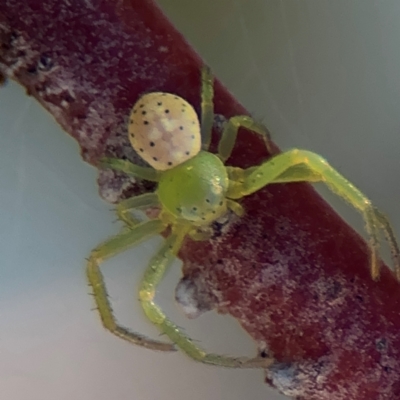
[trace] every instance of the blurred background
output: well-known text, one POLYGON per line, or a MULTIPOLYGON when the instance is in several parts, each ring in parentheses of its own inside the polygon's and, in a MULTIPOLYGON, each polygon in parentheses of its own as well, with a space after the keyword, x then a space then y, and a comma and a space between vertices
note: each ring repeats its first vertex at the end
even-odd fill
MULTIPOLYGON (((77 144, 65 134, 46 112, 16 84, 9 82, 0 92, 0 255, 0 394, 10 400, 109 400, 209 399, 214 400, 281 400, 286 398, 263 384, 263 371, 230 370, 205 366, 189 360, 182 354, 161 354, 129 345, 104 331, 95 312, 84 275, 85 258, 93 247, 119 229, 110 206, 99 198, 96 185, 96 171, 81 161, 77 144)), ((400 143, 400 46, 400 3, 396 0, 381 2, 374 0, 304 0, 300 2, 289 0, 157 0, 167 15, 212 68, 217 76, 257 119, 264 121, 282 150, 297 147, 318 152, 370 197, 377 206, 387 213, 400 237, 400 163, 399 159, 400 143)), ((187 320, 174 302, 174 288, 181 274, 178 260, 156 298, 171 317, 210 350, 230 354, 252 354, 255 350, 254 344, 233 319, 209 313, 193 321, 187 320)), ((157 338, 158 333, 144 318, 137 300, 136 289, 144 267, 160 242, 158 238, 116 258, 104 267, 114 307, 119 319, 136 330, 157 338)), ((354 211, 321 188, 321 192, 350 224, 362 231, 362 220, 354 211)))

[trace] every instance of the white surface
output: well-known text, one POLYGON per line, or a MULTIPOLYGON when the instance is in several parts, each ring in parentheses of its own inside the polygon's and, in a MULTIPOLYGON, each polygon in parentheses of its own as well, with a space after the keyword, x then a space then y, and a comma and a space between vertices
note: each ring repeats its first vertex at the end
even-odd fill
MULTIPOLYGON (((193 362, 180 353, 167 355, 131 346, 105 332, 98 321, 84 276, 84 259, 96 244, 119 230, 110 207, 97 196, 96 171, 81 161, 76 143, 64 134, 47 113, 13 83, 0 90, 0 232, 0 394, 10 400, 81 400, 130 399, 141 400, 188 399, 235 400, 284 399, 264 385, 261 371, 236 371, 207 367, 193 362)), ((400 6, 397 0, 381 2, 373 0, 301 1, 228 0, 176 1, 159 0, 170 16, 204 57, 223 81, 257 117, 263 119, 282 148, 303 147, 320 153, 371 197, 390 217, 396 230, 400 234, 399 193, 400 163, 399 159, 400 139, 400 50, 398 46, 400 6)), ((136 299, 135 286, 157 240, 121 256, 107 264, 107 275, 113 301, 120 319, 141 332, 157 337, 157 331, 144 320, 136 299)), ((248 354, 253 351, 252 341, 229 319, 209 314, 195 321, 186 320, 173 303, 173 289, 180 275, 178 262, 158 298, 172 317, 211 349, 229 353, 248 354)), ((362 226, 356 214, 337 203, 349 220, 362 226)))

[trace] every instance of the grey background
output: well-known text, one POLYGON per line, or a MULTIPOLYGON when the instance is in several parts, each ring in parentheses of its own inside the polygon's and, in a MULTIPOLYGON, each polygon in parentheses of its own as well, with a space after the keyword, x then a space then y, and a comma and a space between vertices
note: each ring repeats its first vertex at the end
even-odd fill
MULTIPOLYGON (((207 367, 193 362, 180 353, 164 355, 128 345, 103 330, 94 311, 84 276, 84 259, 96 244, 118 230, 111 208, 98 197, 95 170, 81 161, 77 144, 64 133, 47 113, 16 84, 10 83, 0 91, 0 255, 0 392, 9 400, 73 399, 78 400, 133 399, 137 400, 180 399, 252 400, 285 398, 264 385, 262 371, 237 371, 207 367)), ((338 0, 334 1, 312 0, 179 0, 159 0, 160 5, 224 83, 255 116, 265 122, 273 134, 274 141, 284 149, 300 147, 318 152, 369 196, 392 220, 395 230, 400 233, 399 197, 400 149, 399 77, 400 65, 400 5, 397 0, 338 0)), ((174 320, 211 350, 233 354, 250 354, 255 351, 252 342, 234 320, 210 313, 194 321, 188 321, 173 302, 173 289, 180 276, 178 261, 157 298, 174 320)), ((135 329, 156 337, 158 332, 142 317, 135 290, 145 265, 160 239, 155 239, 109 262, 105 268, 113 302, 120 319, 135 329)), ((323 193, 351 224, 362 230, 361 218, 322 188, 323 193)))

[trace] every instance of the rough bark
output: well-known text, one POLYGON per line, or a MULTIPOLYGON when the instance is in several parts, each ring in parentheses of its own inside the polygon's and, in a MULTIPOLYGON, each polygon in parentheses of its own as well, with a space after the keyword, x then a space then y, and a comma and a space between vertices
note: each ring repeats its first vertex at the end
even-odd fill
MULTIPOLYGON (((242 218, 231 216, 216 225, 214 238, 206 242, 186 242, 180 254, 184 264, 184 277, 179 287, 192 295, 191 302, 201 311, 211 308, 235 316, 264 351, 276 359, 274 366, 267 371, 267 381, 289 396, 309 400, 372 400, 394 400, 400 398, 400 324, 398 283, 385 267, 379 282, 371 281, 368 269, 368 250, 364 241, 306 184, 288 184, 270 186, 243 200, 246 215, 242 218)), ((127 141, 126 124, 130 108, 141 93, 157 90, 175 93, 185 98, 199 111, 200 70, 202 61, 150 0, 95 0, 82 2, 77 0, 2 0, 0 7, 0 72, 17 81, 49 111, 68 133, 79 142, 84 160, 94 165, 102 155, 124 157, 140 163, 127 141)), ((154 186, 108 171, 100 171, 99 179, 100 193, 106 201, 115 202, 133 194, 152 190, 154 186)), ((268 156, 259 136, 242 130, 229 164, 244 167, 259 163, 268 156)), ((215 94, 215 112, 224 118, 245 113, 245 109, 216 81, 215 94)))

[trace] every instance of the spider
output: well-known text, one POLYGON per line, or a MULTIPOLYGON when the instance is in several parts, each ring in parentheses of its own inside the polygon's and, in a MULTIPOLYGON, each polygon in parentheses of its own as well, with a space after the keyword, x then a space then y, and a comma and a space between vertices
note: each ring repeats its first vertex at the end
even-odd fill
POLYGON ((101 165, 141 179, 157 182, 156 192, 133 197, 119 203, 116 208, 117 215, 127 226, 126 230, 101 244, 91 252, 87 266, 87 277, 93 289, 94 298, 104 327, 115 335, 132 343, 148 348, 165 351, 175 350, 175 345, 195 360, 209 364, 235 368, 244 367, 264 367, 269 361, 262 357, 249 358, 220 355, 207 353, 182 332, 163 312, 154 301, 156 289, 187 236, 195 240, 206 240, 209 236, 207 232, 213 222, 226 214, 229 210, 239 216, 244 215, 244 209, 237 200, 249 195, 272 183, 305 182, 323 182, 335 193, 347 201, 360 212, 364 218, 369 239, 370 257, 370 270, 373 279, 378 279, 380 267, 378 248, 379 229, 383 230, 392 251, 396 276, 400 281, 400 266, 399 247, 389 222, 367 197, 328 164, 321 156, 306 150, 293 149, 276 155, 259 165, 244 169, 224 165, 235 144, 238 128, 243 127, 260 135, 269 150, 269 136, 265 127, 248 116, 234 116, 225 123, 219 142, 217 155, 209 152, 214 115, 213 110, 213 76, 207 67, 202 69, 201 109, 201 124, 193 107, 181 97, 172 94, 157 92, 143 95, 133 107, 129 122, 129 139, 134 149, 151 167, 141 167, 123 159, 107 158, 101 159, 101 165), (113 314, 99 264, 107 259, 168 229, 170 233, 159 250, 150 261, 140 285, 139 298, 145 314, 173 344, 150 339, 119 325, 113 314), (138 223, 130 212, 135 209, 144 209, 156 206, 161 210, 157 218, 138 223))

